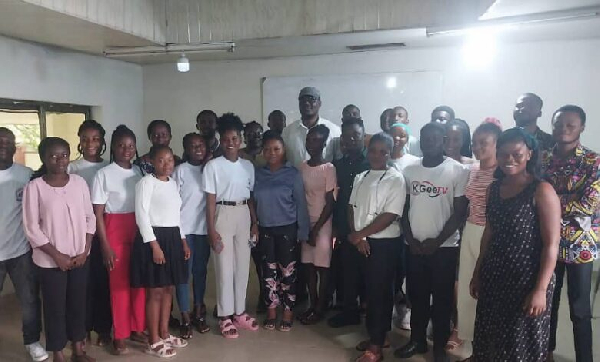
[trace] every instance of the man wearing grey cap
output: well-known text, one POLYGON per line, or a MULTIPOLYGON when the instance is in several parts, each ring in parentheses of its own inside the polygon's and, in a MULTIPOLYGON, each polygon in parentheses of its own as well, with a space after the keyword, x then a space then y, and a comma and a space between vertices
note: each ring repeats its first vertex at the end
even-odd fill
POLYGON ((305 87, 300 92, 298 100, 301 119, 295 121, 283 130, 282 137, 285 143, 287 159, 294 167, 299 167, 303 161, 308 160, 309 158, 305 145, 307 133, 310 129, 318 124, 322 124, 328 127, 331 132, 324 150, 324 159, 327 161, 332 161, 334 151, 330 140, 341 135, 340 127, 328 120, 319 117, 319 112, 321 105, 321 99, 319 90, 313 87, 305 87))

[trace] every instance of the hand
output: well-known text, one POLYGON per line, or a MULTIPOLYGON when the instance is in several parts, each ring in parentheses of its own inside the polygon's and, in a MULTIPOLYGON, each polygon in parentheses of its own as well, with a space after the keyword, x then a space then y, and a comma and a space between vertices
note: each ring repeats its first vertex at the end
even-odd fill
POLYGON ((437 239, 433 238, 429 238, 424 240, 421 244, 421 250, 422 254, 426 255, 430 255, 434 253, 440 246, 439 242, 437 239))
POLYGON ((72 261, 72 268, 76 268, 81 267, 86 263, 88 255, 88 251, 84 251, 86 252, 79 254, 71 259, 72 261))
POLYGON ((348 240, 351 244, 357 246, 358 248, 358 244, 362 241, 366 239, 360 235, 361 234, 357 232, 353 232, 348 235, 348 240))
POLYGON ((211 231, 213 232, 209 232, 209 239, 211 247, 215 253, 220 254, 224 248, 224 245, 221 238, 220 234, 215 231, 211 231))
POLYGON ((63 254, 59 252, 53 257, 55 258, 53 258, 58 267, 61 271, 66 271, 70 270, 73 266, 73 262, 72 258, 65 254, 63 254))
POLYGON ((166 263, 166 262, 163 251, 162 250, 156 241, 154 241, 150 242, 154 244, 151 245, 153 256, 153 262, 156 264, 161 265, 166 263))
POLYGON ((527 315, 533 317, 537 317, 543 314, 546 310, 546 291, 537 289, 531 292, 526 298, 523 307, 523 309, 527 315))
POLYGON ((259 229, 257 224, 255 223, 254 222, 251 226, 250 231, 250 237, 257 241, 258 244, 259 236, 259 229))
POLYGON ((406 237, 406 240, 408 244, 410 251, 411 254, 416 255, 421 255, 423 254, 421 246, 421 242, 413 237, 406 237))
POLYGON ((359 252, 365 256, 365 257, 369 257, 370 255, 370 246, 369 242, 365 239, 362 239, 356 246, 359 252))
POLYGON ((479 274, 479 273, 476 269, 474 272, 469 286, 470 294, 474 299, 478 299, 479 297, 479 293, 481 285, 479 274))
POLYGON ((116 262, 118 262, 118 259, 114 250, 110 247, 107 248, 102 248, 102 252, 104 264, 108 271, 112 271, 115 267, 116 262))
POLYGON ((189 260, 189 259, 191 255, 191 251, 189 247, 185 238, 180 239, 182 240, 183 247, 184 257, 185 260, 189 260))
POLYGON ((309 238, 307 242, 308 244, 309 245, 314 247, 316 246, 316 242, 319 231, 319 229, 314 227, 310 230, 309 234, 309 238))

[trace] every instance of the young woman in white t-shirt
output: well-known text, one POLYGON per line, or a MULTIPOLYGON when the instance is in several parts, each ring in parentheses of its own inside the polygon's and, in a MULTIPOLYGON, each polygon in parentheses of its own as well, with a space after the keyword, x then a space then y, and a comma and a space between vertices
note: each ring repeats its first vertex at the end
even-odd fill
POLYGON ((258 238, 258 227, 251 194, 254 187, 254 167, 251 162, 240 158, 239 153, 242 137, 243 124, 239 117, 231 113, 226 113, 218 119, 218 127, 223 155, 208 162, 203 173, 203 182, 207 200, 207 227, 209 238, 214 254, 217 294, 217 311, 221 333, 226 339, 239 337, 238 329, 258 330, 258 325, 255 319, 246 313, 246 295, 248 280, 251 248, 258 238))
POLYGON ((113 354, 125 354, 128 350, 125 343, 126 338, 146 344, 148 338, 142 333, 146 330, 145 319, 145 292, 143 288, 130 288, 130 260, 133 242, 137 231, 135 220, 135 186, 142 176, 141 170, 131 162, 137 154, 136 147, 136 136, 129 128, 123 125, 119 125, 112 134, 110 152, 111 163, 97 172, 93 182, 91 199, 96 217, 97 227, 97 236, 101 244, 104 263, 109 272, 109 286, 112 311, 112 321, 114 329, 113 354))
POLYGON ((183 137, 184 152, 183 157, 184 163, 176 167, 172 177, 177 184, 182 201, 181 212, 181 226, 191 253, 188 263, 188 283, 176 285, 176 295, 182 318, 180 329, 180 336, 185 339, 192 338, 192 325, 201 333, 206 333, 211 330, 206 321, 206 307, 204 303, 204 297, 206 286, 207 265, 210 257, 210 245, 208 241, 206 225, 206 200, 202 184, 202 178, 204 163, 207 157, 206 141, 199 133, 190 133, 183 137), (190 306, 190 279, 193 279, 193 310, 190 306))
MULTIPOLYGON (((107 270, 104 266, 100 241, 96 234, 92 242, 90 257, 90 271, 88 283, 86 313, 86 329, 90 340, 90 332, 94 331, 98 334, 97 345, 102 346, 108 345, 111 340, 112 321, 108 277, 107 270)), ((79 142, 77 149, 81 157, 69 164, 68 174, 76 174, 84 178, 89 187, 91 192, 93 180, 98 170, 106 166, 109 162, 101 158, 106 150, 105 129, 96 120, 85 120, 78 129, 79 142)))

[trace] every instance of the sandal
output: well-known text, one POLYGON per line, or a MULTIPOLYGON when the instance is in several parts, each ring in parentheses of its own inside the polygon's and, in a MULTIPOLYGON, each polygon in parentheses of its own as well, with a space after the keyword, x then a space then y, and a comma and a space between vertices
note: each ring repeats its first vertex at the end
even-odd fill
POLYGON ((185 339, 183 340, 191 339, 193 336, 193 331, 192 327, 190 323, 185 323, 180 325, 180 338, 185 339))
POLYGON ((175 350, 162 340, 159 340, 157 343, 149 345, 145 352, 146 353, 156 357, 163 358, 171 358, 177 355, 176 354, 175 350))
POLYGON ((206 321, 205 315, 192 319, 192 323, 196 328, 199 333, 203 334, 208 332, 211 330, 206 321))
POLYGON ((272 318, 274 319, 265 319, 263 322, 263 328, 267 330, 274 330, 275 328, 276 323, 276 319, 272 318))
POLYGON ((71 362, 95 362, 96 360, 96 359, 89 356, 84 352, 82 355, 74 355, 74 353, 71 357, 71 362))
POLYGON ((279 331, 284 332, 289 332, 291 329, 293 325, 293 323, 292 321, 288 321, 282 320, 280 323, 279 327, 279 331))
POLYGON ((457 329, 453 329, 452 333, 447 342, 445 348, 446 351, 450 352, 455 351, 459 348, 464 344, 464 341, 458 338, 458 333, 457 329))
POLYGON ((364 353, 355 360, 355 362, 379 362, 384 360, 382 359, 384 359, 382 354, 378 355, 370 351, 365 351, 364 353))
MULTIPOLYGON (((367 351, 367 350, 370 345, 370 341, 368 340, 363 340, 356 345, 355 349, 358 351, 362 352, 367 351)), ((391 347, 389 340, 386 339, 382 348, 386 349, 391 347)))
POLYGON ((162 340, 169 346, 175 348, 182 348, 187 347, 188 343, 185 339, 173 336, 174 335, 170 335, 166 338, 162 340))
POLYGON ((111 353, 114 355, 124 355, 130 352, 125 344, 124 340, 118 340, 114 340, 112 344, 113 349, 112 347, 111 353), (117 343, 119 343, 119 341, 123 344, 121 346, 117 346, 117 343))
POLYGON ((235 339, 239 337, 239 334, 237 329, 234 325, 231 319, 227 318, 228 319, 223 319, 219 321, 219 325, 221 332, 222 336, 227 339, 235 339))
POLYGON ((240 329, 244 329, 252 331, 256 331, 260 328, 259 327, 255 319, 246 313, 242 313, 244 314, 234 316, 233 318, 233 322, 236 327, 240 329))
POLYGON ((301 319, 300 318, 300 322, 304 325, 314 325, 320 322, 323 318, 322 314, 317 312, 313 309, 312 312, 308 314, 301 319))

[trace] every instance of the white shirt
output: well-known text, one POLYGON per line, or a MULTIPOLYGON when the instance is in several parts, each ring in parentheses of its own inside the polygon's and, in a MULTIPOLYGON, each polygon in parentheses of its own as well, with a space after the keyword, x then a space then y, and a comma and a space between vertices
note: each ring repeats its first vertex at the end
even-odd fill
POLYGON ((99 170, 94 178, 91 195, 92 204, 100 205, 105 204, 105 213, 112 214, 118 214, 131 213, 135 212, 135 187, 137 183, 142 177, 142 173, 138 166, 134 165, 129 169, 125 169, 115 163, 112 163, 107 166, 99 170))
POLYGON ((204 169, 203 180, 204 188, 204 192, 216 195, 216 201, 227 201, 236 202, 246 200, 250 198, 250 192, 254 190, 255 172, 254 167, 251 162, 240 157, 235 162, 231 162, 223 156, 221 156, 208 162, 204 169))
MULTIPOLYGON (((391 213, 402 217, 406 196, 403 191, 406 187, 404 178, 400 172, 393 168, 386 170, 369 170, 360 174, 355 177, 349 203, 353 208, 355 230, 359 231, 370 225, 377 216, 383 213, 391 213)), ((393 238, 401 236, 401 229, 398 218, 385 229, 377 233, 370 235, 369 238, 393 238)))
MULTIPOLYGON (((306 139, 309 129, 303 124, 301 120, 296 120, 282 131, 282 137, 285 143, 287 160, 298 169, 303 161, 307 161, 310 158, 306 149, 306 139)), ((326 146, 323 152, 323 156, 326 162, 331 162, 334 158, 334 143, 331 143, 333 139, 341 136, 341 128, 330 121, 323 118, 319 118, 316 124, 322 124, 328 127, 330 132, 326 146)))
POLYGON ((30 245, 25 236, 23 225, 22 208, 23 189, 30 179, 33 171, 29 168, 15 163, 6 170, 0 170, 0 198, 1 202, 0 211, 0 261, 16 258, 26 253, 30 250, 30 245))
POLYGON ((178 188, 174 179, 169 177, 168 181, 162 181, 152 175, 145 175, 138 183, 135 188, 135 211, 136 221, 144 242, 148 242, 157 240, 152 227, 179 227, 181 238, 185 238, 185 234, 181 231, 180 212, 182 203, 178 188))
MULTIPOLYGON (((447 221, 454 212, 453 206, 454 198, 464 196, 469 176, 469 171, 456 161, 447 157, 440 165, 430 168, 422 166, 422 161, 408 166, 404 170, 403 174, 405 178, 408 192, 410 196, 409 221, 414 238, 420 241, 430 238, 434 238, 439 235, 447 221)), ((445 241, 442 247, 457 247, 459 242, 459 233, 457 230, 449 239, 445 241)))
POLYGON ((182 202, 181 211, 181 222, 182 232, 186 235, 192 234, 197 235, 207 235, 206 216, 206 200, 202 181, 203 177, 202 166, 195 166, 186 162, 176 167, 173 177, 178 186, 182 202))
POLYGON ((415 156, 422 157, 422 152, 420 147, 420 143, 419 139, 411 135, 409 135, 408 142, 406 146, 405 147, 405 152, 415 156))
POLYGON ((86 182, 91 191, 92 187, 94 178, 98 170, 108 165, 110 161, 104 160, 100 162, 91 162, 82 158, 71 162, 68 167, 68 174, 76 174, 82 177, 86 182))
POLYGON ((402 173, 403 171, 408 165, 420 162, 420 157, 415 156, 411 154, 405 153, 402 158, 392 160, 393 164, 396 169, 402 173))

